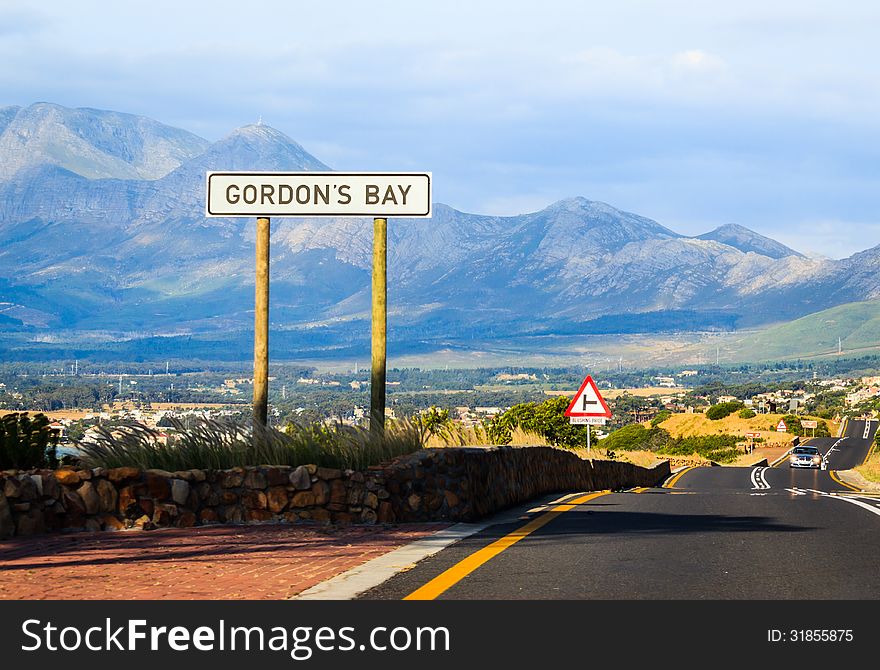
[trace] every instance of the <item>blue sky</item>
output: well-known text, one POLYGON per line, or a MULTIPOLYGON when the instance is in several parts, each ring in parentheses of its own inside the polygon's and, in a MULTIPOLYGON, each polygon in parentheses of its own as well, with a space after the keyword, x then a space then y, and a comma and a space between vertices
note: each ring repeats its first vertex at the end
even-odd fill
POLYGON ((533 211, 563 197, 580 195, 648 216, 678 231, 696 235, 723 223, 738 222, 804 251, 840 257, 880 243, 880 75, 879 4, 870 2, 734 2, 517 2, 320 2, 211 2, 0 2, 0 105, 47 101, 143 114, 214 139, 259 118, 294 138, 335 169, 432 170, 437 200, 467 211, 502 215, 533 211))

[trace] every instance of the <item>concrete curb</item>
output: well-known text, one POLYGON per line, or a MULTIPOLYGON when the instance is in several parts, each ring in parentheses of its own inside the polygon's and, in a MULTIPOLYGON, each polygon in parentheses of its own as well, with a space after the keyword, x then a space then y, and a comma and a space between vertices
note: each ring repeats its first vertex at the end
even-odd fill
POLYGON ((382 555, 314 586, 292 597, 291 600, 350 600, 384 582, 400 572, 411 569, 418 562, 461 540, 471 536, 493 525, 508 523, 518 520, 525 514, 543 512, 549 507, 579 494, 573 493, 561 496, 554 494, 499 513, 478 524, 460 523, 382 555))
POLYGON ((844 482, 861 489, 866 492, 880 492, 880 483, 869 481, 860 473, 853 469, 849 470, 835 471, 838 477, 844 482))
POLYGON ((768 461, 766 457, 761 459, 756 462, 749 465, 748 467, 769 467, 768 461))

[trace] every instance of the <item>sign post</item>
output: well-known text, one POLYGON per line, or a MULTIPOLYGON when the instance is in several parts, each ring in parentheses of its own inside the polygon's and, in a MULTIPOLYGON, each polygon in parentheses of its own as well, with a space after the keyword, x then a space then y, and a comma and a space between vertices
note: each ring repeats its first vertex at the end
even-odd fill
POLYGON ((256 241, 255 304, 254 317, 254 368, 253 391, 253 417, 255 422, 266 427, 268 416, 268 348, 269 326, 269 273, 270 251, 270 218, 260 216, 257 220, 256 241))
POLYGON ((206 177, 206 217, 257 217, 255 304, 253 417, 255 422, 265 426, 268 418, 269 263, 270 259, 270 216, 293 217, 355 217, 369 216, 374 218, 372 273, 371 411, 370 416, 371 431, 381 438, 384 434, 385 404, 387 308, 387 217, 431 218, 431 173, 396 172, 392 173, 365 172, 353 173, 331 172, 207 172, 206 177))
POLYGON ((384 435, 386 388, 386 341, 387 319, 387 218, 374 218, 374 226, 372 271, 372 295, 371 396, 370 427, 375 436, 381 439, 384 435))
POLYGON ((754 450, 754 440, 761 436, 760 432, 747 432, 746 435, 749 439, 748 447, 748 453, 752 453, 754 450))
POLYGON ((818 420, 801 420, 801 424, 803 428, 812 428, 812 437, 815 437, 815 431, 818 424, 818 420))
POLYGON ((601 395, 592 377, 588 374, 566 410, 564 415, 569 418, 570 425, 587 425, 587 453, 591 451, 591 425, 603 425, 613 415, 601 395))

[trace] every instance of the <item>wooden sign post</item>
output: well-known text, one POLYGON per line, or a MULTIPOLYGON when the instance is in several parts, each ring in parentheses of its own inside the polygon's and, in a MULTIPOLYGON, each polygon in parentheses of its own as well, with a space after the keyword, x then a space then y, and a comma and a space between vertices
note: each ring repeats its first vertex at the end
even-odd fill
POLYGON ((374 216, 374 230, 372 263, 371 430, 380 437, 384 436, 386 397, 387 271, 387 217, 431 218, 431 173, 262 172, 208 172, 206 176, 206 217, 257 217, 254 336, 253 422, 266 426, 268 417, 269 265, 270 261, 270 216, 293 217, 349 217, 374 216))

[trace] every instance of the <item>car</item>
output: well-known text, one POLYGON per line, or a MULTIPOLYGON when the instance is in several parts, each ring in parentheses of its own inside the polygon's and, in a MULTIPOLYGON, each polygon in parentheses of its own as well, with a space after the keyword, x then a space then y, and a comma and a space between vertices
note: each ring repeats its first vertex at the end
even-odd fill
POLYGON ((789 460, 789 467, 812 468, 820 469, 822 462, 822 457, 819 451, 815 446, 796 446, 791 450, 789 460))

